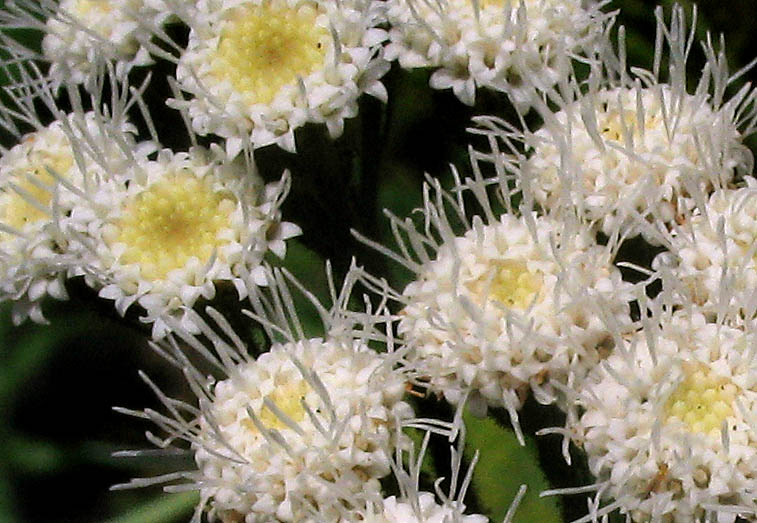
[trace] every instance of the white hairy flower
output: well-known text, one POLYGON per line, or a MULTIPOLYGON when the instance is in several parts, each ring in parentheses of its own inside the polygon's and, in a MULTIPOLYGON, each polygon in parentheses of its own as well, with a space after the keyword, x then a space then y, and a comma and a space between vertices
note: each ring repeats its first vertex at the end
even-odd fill
POLYGON ((212 404, 201 414, 195 459, 209 486, 200 490, 202 496, 210 499, 210 506, 219 515, 234 513, 250 521, 262 518, 275 518, 280 521, 298 521, 298 504, 306 502, 316 507, 322 516, 339 514, 342 510, 335 486, 354 495, 382 491, 378 479, 391 472, 387 451, 392 448, 397 422, 412 415, 411 407, 401 401, 406 390, 403 376, 395 372, 383 357, 359 343, 349 346, 336 342, 312 339, 295 343, 277 344, 253 362, 241 365, 229 378, 214 385, 212 404))
MULTIPOLYGON (((92 176, 101 171, 100 166, 89 156, 78 150, 84 141, 84 134, 93 143, 109 144, 113 133, 118 133, 123 143, 133 143, 134 127, 127 123, 117 124, 93 113, 60 115, 60 119, 44 126, 31 111, 27 122, 36 126, 38 130, 20 136, 17 144, 3 153, 0 163, 0 268, 2 280, 0 297, 14 301, 14 322, 18 323, 29 317, 38 322, 44 322, 40 303, 47 294, 61 300, 67 298, 64 282, 65 276, 76 262, 69 251, 70 236, 68 226, 72 212, 81 202, 79 188, 85 185, 85 176, 92 176)), ((113 148, 106 145, 102 150, 107 154, 114 153, 113 148)))
POLYGON ((641 232, 649 242, 660 243, 640 222, 656 220, 660 226, 679 220, 694 207, 693 189, 705 192, 724 185, 751 166, 751 156, 741 143, 741 135, 728 110, 712 108, 707 95, 690 95, 683 91, 683 86, 651 85, 647 87, 610 88, 592 92, 556 113, 553 120, 533 136, 533 153, 528 161, 533 178, 531 182, 535 200, 546 209, 566 204, 575 205, 608 236, 618 229, 626 236, 633 236, 641 232))
POLYGON ((586 381, 579 400, 585 410, 576 429, 579 442, 587 453, 590 469, 597 478, 597 499, 590 517, 599 517, 616 509, 636 521, 712 521, 733 522, 738 514, 753 519, 757 510, 754 493, 757 488, 757 392, 754 332, 750 326, 708 323, 703 315, 695 310, 670 315, 658 311, 645 324, 643 329, 615 348, 613 354, 598 367, 586 381), (608 497, 616 500, 599 509, 598 499, 608 497))
POLYGON ((569 79, 533 101, 544 122, 539 129, 523 131, 495 117, 477 117, 479 128, 472 131, 488 137, 491 150, 481 155, 500 170, 516 163, 521 171, 512 175, 516 185, 545 210, 563 208, 576 212, 608 237, 617 234, 622 238, 642 235, 650 244, 661 245, 672 228, 712 191, 729 185, 752 171, 753 156, 742 140, 754 131, 757 112, 757 91, 747 84, 730 98, 725 97, 726 90, 743 72, 729 75, 724 49, 715 49, 709 37, 702 45, 706 64, 693 91, 687 91, 687 63, 696 20, 696 11, 689 31, 683 9, 674 7, 669 25, 664 22, 662 8, 656 10, 658 39, 652 71, 627 67, 625 60, 625 41, 621 38, 617 55, 609 45, 599 47, 589 62, 591 66, 589 77, 583 80, 585 72, 574 72, 569 79), (667 61, 667 70, 660 66, 667 61))
POLYGON ((55 86, 76 83, 90 83, 98 73, 99 64, 103 61, 111 62, 117 74, 123 77, 132 67, 151 64, 152 60, 144 44, 151 38, 153 32, 165 22, 171 14, 167 11, 149 7, 144 0, 43 0, 39 1, 17 0, 4 8, 0 15, 0 22, 9 26, 24 27, 41 31, 44 35, 41 46, 41 54, 31 49, 27 50, 35 57, 50 62, 49 77, 55 86))
POLYGON ((162 337, 167 331, 165 316, 184 318, 183 327, 193 332, 197 330, 188 319, 187 312, 199 298, 213 299, 218 282, 232 282, 241 298, 245 297, 250 287, 264 282, 260 267, 264 254, 269 250, 282 258, 286 250, 285 240, 300 233, 295 225, 280 221, 279 206, 288 189, 288 176, 266 186, 242 158, 231 162, 217 146, 208 150, 197 147, 184 154, 162 149, 156 159, 136 159, 116 177, 113 173, 94 190, 91 199, 74 210, 75 225, 80 232, 80 247, 83 263, 80 270, 90 285, 99 290, 101 296, 115 300, 116 309, 122 314, 136 301, 147 311, 143 321, 153 323, 153 337, 162 337))
POLYGON ((703 208, 695 210, 682 226, 677 228, 669 239, 672 253, 662 253, 655 262, 660 266, 671 263, 671 274, 684 292, 684 296, 710 313, 716 313, 720 310, 735 309, 752 317, 754 312, 754 290, 757 286, 757 263, 756 259, 757 239, 757 184, 747 178, 747 186, 737 190, 727 189, 714 192, 703 208))
POLYGON ((379 80, 390 66, 383 60, 380 45, 387 33, 375 26, 380 22, 379 3, 372 0, 349 0, 337 3, 317 0, 203 0, 192 6, 177 7, 177 12, 190 28, 189 41, 178 58, 176 75, 180 89, 192 96, 187 100, 180 98, 171 102, 174 106, 186 108, 196 132, 203 135, 210 133, 227 138, 227 148, 231 154, 247 142, 255 148, 275 143, 287 150, 295 151, 294 130, 308 122, 325 123, 332 137, 341 136, 345 119, 357 115, 357 98, 365 92, 386 101, 386 90, 379 80))
POLYGON ((194 456, 195 469, 148 479, 135 479, 118 489, 181 480, 185 483, 181 488, 199 490, 201 501, 195 514, 209 508, 210 516, 226 521, 257 521, 336 522, 350 514, 363 499, 377 500, 382 498, 380 479, 392 472, 392 455, 410 447, 411 441, 402 428, 411 426, 450 436, 453 424, 415 419, 410 405, 403 400, 407 390, 405 370, 398 366, 402 354, 392 351, 393 343, 384 329, 393 316, 382 311, 353 312, 346 308, 356 280, 354 270, 347 275, 338 295, 331 279, 333 306, 327 309, 287 274, 277 270, 265 272, 269 283, 250 297, 254 312, 246 311, 275 342, 254 360, 241 338, 218 312, 208 307, 204 312, 216 323, 212 326, 193 312, 203 337, 195 337, 177 326, 169 337, 158 342, 159 350, 181 368, 198 398, 199 406, 159 396, 170 411, 170 418, 149 409, 140 412, 120 410, 155 422, 166 432, 166 439, 150 438, 163 449, 181 440, 190 443, 182 449, 194 456), (309 338, 303 334, 286 280, 293 281, 306 299, 319 310, 325 332, 324 338, 309 338), (208 361, 218 376, 208 378, 191 363, 186 351, 193 349, 208 361), (387 351, 379 353, 368 346, 368 341, 384 343, 387 351), (181 346, 173 337, 181 337, 181 346))
POLYGON ((573 217, 541 217, 524 209, 521 215, 513 210, 496 217, 486 186, 501 188, 497 179, 478 179, 459 184, 448 194, 438 186, 425 190, 424 229, 416 229, 410 220, 393 219, 401 256, 373 242, 365 241, 415 272, 415 278, 400 294, 387 289, 385 284, 367 277, 373 288, 402 304, 398 326, 419 381, 456 404, 472 390, 471 405, 485 411, 487 405, 506 407, 520 438, 517 412, 530 391, 543 404, 560 400, 559 386, 579 381, 596 362, 609 334, 600 316, 612 317, 620 326, 628 324, 630 285, 622 281, 620 271, 612 265, 613 246, 598 246, 590 229, 573 217), (469 190, 485 211, 468 221, 462 192, 469 190), (460 234, 449 223, 462 218, 465 228, 460 234))
POLYGON ((394 495, 384 499, 381 505, 374 514, 367 514, 358 521, 366 523, 485 523, 489 521, 487 517, 480 515, 463 515, 450 506, 440 505, 436 500, 434 494, 427 492, 418 492, 413 503, 399 499, 394 495))
MULTIPOLYGON (((421 491, 418 484, 425 455, 431 434, 427 432, 416 455, 416 447, 411 447, 407 456, 401 449, 395 453, 392 467, 400 494, 373 501, 368 494, 365 505, 342 519, 338 523, 485 523, 490 520, 483 515, 473 514, 466 515, 464 500, 478 457, 478 450, 466 472, 462 470, 463 451, 465 443, 465 428, 458 416, 464 407, 460 405, 456 414, 452 432, 448 438, 451 444, 453 438, 457 438, 456 448, 450 445, 451 460, 449 492, 443 492, 440 485, 445 478, 438 478, 435 484, 435 493, 421 491), (459 490, 456 480, 465 474, 459 490)), ((525 484, 521 488, 508 511, 503 523, 510 523, 526 489, 525 484)))
POLYGON ((519 409, 530 386, 544 402, 555 401, 551 382, 567 383, 570 375, 580 377, 598 361, 598 348, 607 340, 608 331, 592 308, 592 302, 602 301, 606 313, 624 322, 628 315, 627 300, 621 296, 629 287, 622 282, 620 273, 611 263, 609 250, 596 244, 588 229, 561 230, 562 225, 550 219, 533 217, 532 230, 525 219, 506 214, 487 226, 476 222, 472 229, 440 246, 434 259, 424 265, 416 280, 408 285, 402 293, 406 304, 398 328, 407 343, 415 349, 418 373, 428 379, 431 388, 456 403, 467 388, 475 390, 491 405, 519 409))
POLYGON ((388 59, 397 59, 403 68, 430 67, 435 68, 430 80, 431 87, 438 89, 450 88, 462 102, 473 105, 476 87, 486 87, 506 92, 518 108, 529 108, 533 96, 531 90, 533 85, 549 87, 568 76, 572 57, 591 47, 602 33, 604 16, 595 5, 586 8, 580 0, 557 1, 553 0, 454 0, 446 1, 388 0, 387 17, 391 25, 386 55, 388 59))

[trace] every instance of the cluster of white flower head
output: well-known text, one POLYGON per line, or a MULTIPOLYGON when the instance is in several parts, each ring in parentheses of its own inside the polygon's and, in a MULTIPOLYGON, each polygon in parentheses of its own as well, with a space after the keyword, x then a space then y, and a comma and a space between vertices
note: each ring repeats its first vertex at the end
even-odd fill
POLYGON ((295 151, 294 130, 308 122, 325 123, 331 136, 336 137, 342 134, 345 120, 358 114, 357 98, 365 92, 386 101, 387 93, 380 79, 390 66, 382 57, 381 45, 387 33, 377 27, 381 20, 378 3, 371 0, 349 0, 337 3, 319 0, 201 0, 194 5, 176 9, 182 19, 190 28, 189 41, 178 57, 176 74, 179 88, 192 96, 188 101, 180 97, 171 102, 173 106, 186 108, 195 131, 202 135, 211 133, 226 138, 228 151, 237 151, 244 141, 256 148, 275 143, 287 150, 295 151))
POLYGON ((558 1, 550 0, 528 0, 519 2, 512 0, 456 0, 446 1, 388 0, 387 15, 390 26, 386 55, 388 59, 397 59, 403 68, 431 67, 435 69, 430 79, 430 86, 437 89, 452 88, 455 95, 466 104, 473 105, 477 87, 486 87, 507 93, 517 108, 528 108, 533 101, 532 86, 549 87, 568 76, 572 57, 592 48, 602 34, 606 16, 595 5, 589 6, 579 0, 558 1))
POLYGON ((618 507, 635 521, 703 521, 706 516, 716 514, 719 521, 733 521, 738 513, 753 515, 757 507, 753 493, 757 487, 757 433, 754 425, 757 414, 757 384, 755 380, 755 335, 751 327, 736 323, 710 323, 697 311, 681 311, 670 314, 660 310, 651 316, 642 329, 615 349, 614 353, 594 370, 580 394, 580 400, 585 410, 576 429, 598 483, 598 495, 610 496, 617 501, 600 510, 595 516, 618 507))
POLYGON ((143 0, 61 0, 57 2, 50 0, 35 2, 27 0, 17 0, 0 13, 0 21, 14 26, 27 26, 43 32, 41 59, 50 62, 49 76, 56 86, 78 83, 88 83, 97 73, 98 65, 104 61, 110 61, 119 75, 127 73, 132 67, 150 65, 152 60, 144 44, 150 39, 155 28, 159 27, 171 16, 168 11, 155 8, 143 0))
MULTIPOLYGON (((565 426, 540 432, 562 434, 565 457, 571 441, 585 452, 594 483, 551 493, 592 493, 588 514, 578 522, 605 521, 617 510, 629 521, 733 521, 757 516, 757 182, 749 177, 754 159, 742 141, 757 128, 757 89, 746 86, 727 99, 726 89, 745 72, 729 75, 723 51, 703 43, 705 67, 693 92, 687 89, 687 61, 694 37, 679 7, 667 25, 657 10, 657 42, 651 70, 626 67, 623 34, 617 53, 607 37, 613 16, 582 0, 80 0, 21 1, 0 12, 0 26, 41 29, 41 54, 0 33, 12 56, 0 64, 0 74, 11 77, 10 106, 0 109, 0 128, 16 138, 0 157, 0 299, 15 301, 14 319, 42 320, 41 298, 66 296, 65 279, 81 278, 123 316, 136 303, 152 328, 153 349, 182 372, 197 401, 170 399, 145 377, 169 412, 118 410, 156 423, 164 438, 147 433, 152 444, 192 455, 190 470, 134 481, 120 487, 169 484, 168 489, 199 491, 196 517, 232 522, 484 523, 486 516, 466 513, 464 500, 478 455, 461 479, 464 445, 463 408, 483 416, 489 407, 505 408, 523 445, 519 417, 527 397, 565 410, 565 426), (309 123, 323 124, 332 139, 340 136, 364 93, 386 101, 382 78, 395 58, 403 68, 429 67, 431 88, 450 88, 463 103, 473 104, 479 86, 502 92, 517 113, 510 121, 482 116, 473 132, 488 140, 490 152, 469 149, 472 174, 463 180, 454 168, 451 190, 428 176, 418 222, 389 214, 397 251, 354 233, 358 238, 411 271, 401 290, 352 263, 338 292, 327 266, 330 309, 285 269, 270 269, 266 255, 285 256, 286 240, 301 233, 280 212, 290 186, 290 174, 266 184, 252 159, 256 149, 272 144, 295 152, 295 130, 309 123), (421 466, 432 432, 453 443, 448 493, 422 481, 421 466), (151 56, 176 64, 170 100, 145 97, 150 81, 130 87, 128 71, 151 61, 151 56), (405 395, 429 391, 458 407, 452 423, 415 414, 405 395), (187 130, 170 149, 159 144, 165 123, 149 116, 155 103, 178 110, 187 130), (246 330, 207 303, 227 288, 249 304, 246 330), (654 262, 627 253, 627 239, 638 236, 645 254, 664 250, 654 262), (321 331, 297 317, 304 301, 323 322, 321 331), (408 429, 426 430, 417 462, 408 429), (42 105, 58 120, 48 123, 35 114, 42 105), (621 273, 620 250, 636 273, 621 273), (144 130, 126 122, 139 111, 144 130), (163 27, 169 19, 185 25, 169 31, 163 27), (353 296, 359 283, 369 295, 353 296)), ((375 158, 344 161, 344 180, 374 183, 361 169, 375 158)), ((372 136, 364 125, 359 141, 369 149, 372 136)), ((525 491, 524 486, 504 519, 508 523, 525 491)))
POLYGON ((153 324, 153 337, 161 337, 167 333, 166 316, 182 317, 182 327, 192 332, 198 331, 186 314, 198 298, 213 299, 218 282, 227 281, 233 284, 242 299, 250 287, 265 281, 260 264, 268 249, 282 258, 286 251, 285 240, 300 233, 298 226, 280 220, 279 204, 287 192, 288 179, 287 175, 279 182, 265 185, 242 156, 231 162, 220 148, 205 149, 197 147, 184 154, 162 149, 155 159, 137 158, 123 171, 103 181, 91 191, 91 198, 79 205, 73 215, 74 226, 80 231, 79 246, 82 253, 79 271, 102 297, 114 299, 117 310, 122 314, 136 301, 147 311, 143 320, 153 324))
MULTIPOLYGON (((752 169, 752 155, 741 140, 753 131, 751 113, 752 96, 747 90, 728 100, 723 99, 724 88, 731 81, 723 57, 708 44, 705 48, 707 63, 694 94, 688 94, 686 86, 685 16, 681 13, 675 14, 669 29, 657 11, 660 39, 656 53, 669 59, 668 78, 661 79, 659 63, 652 72, 635 67, 630 75, 623 60, 608 57, 604 48, 596 55, 590 78, 584 82, 572 81, 551 92, 549 99, 560 106, 556 113, 543 103, 537 105, 545 124, 534 133, 527 132, 514 139, 523 143, 529 152, 523 168, 528 174, 520 183, 527 183, 536 202, 545 209, 560 207, 575 208, 607 236, 618 232, 623 238, 642 234, 652 245, 660 245, 666 233, 694 208, 696 198, 739 179, 752 169)), ((482 134, 504 134, 495 118, 481 118, 482 134)))

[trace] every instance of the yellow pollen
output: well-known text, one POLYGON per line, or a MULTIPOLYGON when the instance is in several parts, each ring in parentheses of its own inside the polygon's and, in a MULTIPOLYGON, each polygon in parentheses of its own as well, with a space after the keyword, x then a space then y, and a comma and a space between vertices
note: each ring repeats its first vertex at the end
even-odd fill
MULTIPOLYGON (((47 151, 33 149, 28 155, 29 165, 14 171, 12 178, 13 183, 43 207, 48 207, 52 199, 52 193, 44 187, 53 187, 57 182, 47 169, 51 169, 59 176, 65 176, 74 164, 73 157, 69 154, 54 153, 47 151)), ((28 201, 26 197, 22 196, 11 187, 2 189, 5 203, 0 211, 0 221, 19 230, 23 230, 24 226, 31 223, 37 223, 49 219, 48 215, 28 201)))
POLYGON ((685 423, 691 432, 711 433, 719 434, 723 421, 734 413, 733 406, 739 388, 728 379, 714 374, 704 365, 689 364, 684 366, 685 377, 668 399, 665 408, 668 420, 676 419, 685 423))
POLYGON ((75 9, 77 14, 83 17, 89 15, 94 10, 98 11, 101 14, 106 14, 112 11, 112 7, 108 0, 78 0, 75 9))
POLYGON ((213 65, 214 72, 217 76, 230 82, 236 90, 244 94, 248 103, 270 103, 282 87, 294 84, 298 78, 307 76, 323 63, 330 36, 327 29, 316 24, 318 13, 312 6, 303 6, 296 9, 264 5, 243 7, 234 10, 222 31, 213 65))
MULTIPOLYGON (((306 414, 301 402, 308 390, 308 384, 302 379, 292 382, 280 385, 267 397, 282 412, 295 422, 300 422, 304 419, 306 414)), ((264 405, 256 414, 262 423, 266 428, 280 430, 284 429, 288 426, 267 407, 264 405)), ((257 429, 251 420, 246 420, 246 425, 249 430, 257 433, 257 429)))
POLYGON ((495 263, 494 275, 489 271, 480 278, 468 285, 469 290, 481 298, 481 302, 485 298, 496 300, 511 309, 524 309, 528 307, 542 286, 542 279, 540 274, 529 271, 525 262, 517 260, 502 260, 495 263))
POLYGON ((123 263, 140 265, 141 276, 149 280, 164 279, 171 270, 183 268, 192 256, 204 263, 209 260, 215 248, 223 245, 228 241, 219 237, 219 233, 230 226, 230 217, 236 206, 236 200, 233 195, 213 189, 210 178, 200 179, 186 171, 167 176, 124 204, 121 216, 115 223, 117 234, 108 240, 125 244, 127 248, 122 257, 123 263))

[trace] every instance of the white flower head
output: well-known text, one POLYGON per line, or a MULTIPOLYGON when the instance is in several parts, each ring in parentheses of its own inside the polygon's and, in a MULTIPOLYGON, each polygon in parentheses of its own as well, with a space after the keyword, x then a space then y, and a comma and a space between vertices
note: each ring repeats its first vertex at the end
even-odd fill
POLYGON ((233 284, 242 299, 250 288, 263 282, 260 263, 268 250, 283 258, 286 250, 285 240, 300 233, 298 226, 280 220, 279 206, 288 192, 289 179, 287 174, 278 182, 265 185, 255 171, 251 160, 243 155, 231 161, 219 147, 208 148, 194 147, 187 152, 160 151, 156 158, 137 158, 116 176, 112 174, 94 189, 88 203, 83 203, 75 212, 84 264, 81 270, 89 284, 99 290, 101 296, 115 300, 116 309, 122 314, 136 301, 147 311, 142 320, 153 324, 153 337, 161 337, 168 331, 165 316, 183 318, 182 328, 197 332, 186 313, 199 298, 213 299, 217 284, 223 281, 233 284))
POLYGON ((403 68, 430 67, 435 69, 430 80, 431 87, 438 89, 452 88, 455 95, 466 104, 473 105, 476 87, 486 87, 506 92, 516 107, 526 110, 531 104, 533 84, 549 87, 568 76, 571 66, 571 58, 592 47, 602 34, 605 17, 596 5, 585 7, 586 3, 579 0, 558 1, 552 0, 452 0, 448 1, 388 0, 387 17, 391 25, 386 55, 388 59, 397 59, 403 68))
POLYGON ((332 138, 341 135, 345 119, 357 115, 357 98, 365 92, 386 101, 387 92, 379 80, 388 69, 388 63, 383 60, 380 45, 387 35, 375 25, 380 24, 379 3, 372 0, 349 0, 337 3, 320 0, 202 0, 191 6, 176 6, 177 13, 190 28, 189 41, 176 60, 178 88, 192 96, 187 100, 177 91, 172 105, 187 109, 195 131, 202 135, 211 133, 227 138, 227 150, 234 153, 245 142, 255 148, 275 143, 287 150, 295 151, 294 130, 308 122, 325 123, 332 138))
POLYGON ((529 188, 536 202, 544 208, 565 207, 575 208, 607 236, 618 233, 625 238, 642 234, 647 241, 657 245, 663 243, 660 237, 693 208, 698 193, 708 193, 750 172, 753 164, 752 156, 741 140, 753 131, 754 91, 747 87, 730 99, 724 99, 725 86, 731 83, 723 51, 716 51, 708 40, 703 46, 706 62, 694 95, 686 91, 686 65, 695 24, 689 33, 686 29, 686 18, 682 8, 674 8, 670 25, 665 24, 661 9, 657 10, 658 43, 653 71, 634 68, 628 73, 622 51, 620 60, 608 50, 598 54, 589 79, 584 82, 573 79, 552 92, 549 98, 559 105, 556 114, 545 104, 538 105, 545 124, 534 133, 525 133, 519 138, 490 118, 479 121, 490 130, 479 132, 507 140, 523 141, 528 151, 529 188), (660 60, 663 55, 670 61, 667 75, 660 73, 660 60))
POLYGON ((283 521, 297 521, 296 505, 304 500, 318 507, 321 514, 339 513, 341 508, 332 483, 354 494, 380 491, 379 479, 391 471, 385 451, 393 444, 395 416, 410 417, 410 406, 400 402, 405 392, 405 379, 387 365, 387 360, 361 343, 351 345, 320 339, 308 339, 296 343, 276 344, 255 361, 240 365, 229 379, 216 383, 213 389, 213 403, 200 418, 200 439, 195 457, 200 473, 219 486, 201 490, 201 494, 212 499, 212 507, 218 514, 233 512, 248 517, 274 517, 283 521), (229 458, 242 458, 243 464, 229 458))
POLYGON ((86 177, 100 171, 100 167, 92 157, 84 153, 85 143, 104 145, 103 154, 110 155, 116 151, 109 145, 114 139, 133 147, 135 130, 118 106, 110 116, 94 111, 84 112, 80 105, 74 112, 65 113, 57 107, 48 86, 22 68, 18 68, 17 84, 4 90, 13 102, 0 108, 0 127, 16 137, 17 143, 9 149, 1 151, 0 166, 0 298, 14 300, 13 321, 19 323, 30 316, 35 322, 44 322, 40 303, 48 295, 60 299, 67 299, 64 281, 67 273, 77 261, 69 250, 71 237, 67 230, 72 211, 81 201, 80 188, 87 185, 86 177), (46 124, 41 121, 34 105, 36 101, 46 104, 57 119, 46 124), (33 127, 31 132, 21 131, 33 127))
MULTIPOLYGON (((268 273, 270 285, 252 300, 256 312, 251 314, 274 340, 270 350, 253 359, 223 316, 209 308, 206 312, 215 321, 214 327, 197 318, 204 337, 212 342, 212 349, 181 329, 174 330, 181 339, 204 355, 223 374, 217 379, 206 379, 192 365, 171 337, 171 343, 161 342, 162 351, 174 358, 178 366, 191 369, 184 372, 199 397, 199 407, 168 400, 175 419, 166 442, 156 444, 164 446, 177 438, 188 441, 197 466, 195 471, 179 474, 200 492, 202 501, 197 513, 207 506, 212 514, 225 521, 338 521, 358 499, 382 497, 379 479, 391 473, 391 458, 396 446, 407 447, 410 438, 402 434, 401 427, 413 421, 412 408, 402 400, 406 392, 406 377, 397 367, 397 355, 391 351, 380 353, 368 347, 368 339, 378 340, 382 335, 372 327, 352 332, 351 312, 344 309, 355 280, 347 280, 330 311, 317 304, 327 332, 324 338, 308 338, 303 335, 294 311, 285 312, 280 306, 292 299, 280 272, 268 273)), ((148 410, 138 414, 166 427, 163 416, 148 410)), ((171 480, 169 476, 152 480, 134 480, 126 487, 171 480)), ((368 312, 360 314, 366 326, 365 316, 372 316, 374 322, 386 321, 384 313, 375 316, 368 312)))
POLYGON ((755 317, 755 289, 757 285, 757 258, 756 253, 757 241, 757 185, 752 179, 746 178, 747 186, 739 189, 725 189, 714 192, 704 204, 694 210, 682 225, 674 229, 668 240, 671 252, 659 254, 655 262, 659 269, 665 266, 671 271, 663 281, 682 293, 682 299, 693 302, 709 313, 722 316, 737 311, 749 317, 755 317))
POLYGON ((671 314, 659 310, 647 316, 643 329, 617 346, 612 354, 588 378, 578 400, 585 410, 576 428, 577 441, 586 451, 591 471, 597 478, 597 495, 590 517, 600 517, 616 509, 636 521, 715 521, 734 521, 737 514, 752 519, 757 510, 754 494, 757 484, 757 384, 755 380, 755 332, 750 325, 708 323, 703 315, 695 309, 671 314), (599 509, 599 500, 605 496, 616 500, 599 509))
POLYGON ((426 191, 424 234, 415 228, 410 221, 392 220, 407 238, 396 235, 403 257, 377 245, 415 273, 415 280, 393 297, 403 305, 397 330, 411 349, 410 358, 420 380, 452 403, 457 403, 472 389, 474 405, 485 410, 487 405, 506 407, 521 438, 516 413, 530 390, 542 404, 559 400, 559 386, 579 381, 596 362, 609 335, 597 308, 621 325, 628 323, 629 284, 623 282, 619 270, 612 265, 612 248, 598 245, 588 227, 566 215, 563 222, 553 217, 542 217, 524 209, 523 215, 514 211, 495 216, 485 185, 497 184, 496 179, 469 180, 455 188, 456 196, 443 192, 436 181, 435 196, 426 191), (461 193, 471 191, 486 212, 468 221, 461 193), (452 218, 464 220, 465 229, 461 235, 449 225, 452 218))
POLYGON ((32 2, 21 0, 8 7, 9 11, 0 16, 0 21, 16 25, 24 25, 43 32, 42 53, 37 57, 50 63, 49 76, 56 86, 71 83, 89 83, 97 73, 97 64, 104 60, 112 62, 119 76, 123 76, 133 67, 151 64, 152 60, 143 43, 152 36, 152 26, 159 27, 170 13, 150 8, 141 0, 69 0, 32 2), (46 19, 45 23, 40 22, 39 18, 46 19))

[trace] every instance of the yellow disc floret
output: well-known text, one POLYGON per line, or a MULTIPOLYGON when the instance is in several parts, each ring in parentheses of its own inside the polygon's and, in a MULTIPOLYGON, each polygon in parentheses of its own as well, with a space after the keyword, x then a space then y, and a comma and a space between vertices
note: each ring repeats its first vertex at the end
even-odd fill
POLYGON ((310 6, 302 6, 298 8, 276 7, 270 5, 248 6, 233 10, 221 33, 214 63, 214 73, 219 77, 229 81, 237 91, 243 93, 249 103, 269 104, 283 86, 295 84, 298 77, 306 77, 323 63, 330 36, 328 30, 317 23, 318 10, 310 6))
MULTIPOLYGON (((308 390, 308 386, 306 382, 300 378, 294 381, 281 384, 270 394, 267 397, 274 405, 294 422, 301 422, 305 417, 305 411, 302 405, 302 402, 308 390)), ((287 427, 285 423, 272 411, 267 406, 263 405, 259 412, 255 413, 266 428, 271 429, 281 430, 287 427)), ((258 431, 251 419, 247 425, 250 430, 258 431)))
POLYGON ((0 221, 19 230, 23 230, 27 224, 35 224, 48 219, 49 215, 41 209, 50 206, 52 198, 51 188, 55 185, 56 181, 50 170, 63 177, 75 163, 71 154, 38 150, 32 148, 26 158, 28 163, 14 170, 11 180, 18 190, 11 187, 2 188, 2 205, 0 209, 0 221))
POLYGON ((686 365, 684 369, 685 377, 668 399, 666 409, 668 420, 676 419, 685 423, 692 432, 719 434, 723 421, 734 414, 733 406, 738 390, 737 386, 728 379, 711 372, 705 365, 686 365))
POLYGON ((107 14, 113 9, 108 0, 78 0, 76 3, 76 13, 80 16, 84 17, 92 13, 93 10, 101 14, 107 14))
POLYGON ((479 297, 481 302, 485 298, 498 301, 509 308, 522 310, 528 307, 542 286, 542 279, 539 274, 529 271, 525 262, 518 260, 509 259, 497 261, 493 270, 486 273, 480 278, 468 286, 471 291, 479 297))
POLYGON ((139 264, 141 276, 149 280, 164 279, 171 270, 183 268, 192 256, 204 263, 209 260, 214 250, 228 242, 222 238, 221 232, 230 227, 230 217, 236 206, 236 199, 228 192, 214 190, 209 177, 201 179, 188 172, 178 172, 152 185, 125 203, 120 217, 115 224, 117 233, 109 240, 125 244, 126 248, 121 261, 126 264, 139 264))

